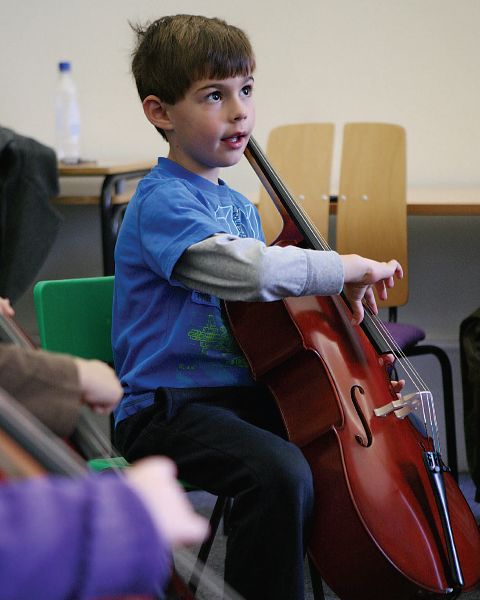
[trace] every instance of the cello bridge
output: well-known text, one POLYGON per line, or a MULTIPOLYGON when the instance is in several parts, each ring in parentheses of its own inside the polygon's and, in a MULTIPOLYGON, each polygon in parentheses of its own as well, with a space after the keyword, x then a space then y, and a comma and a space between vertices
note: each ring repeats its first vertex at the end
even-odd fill
POLYGON ((401 398, 394 400, 380 408, 374 409, 374 414, 378 417, 384 417, 394 411, 396 418, 402 419, 406 417, 411 410, 422 404, 424 400, 428 400, 426 396, 431 392, 421 391, 417 391, 417 392, 403 396, 401 398))

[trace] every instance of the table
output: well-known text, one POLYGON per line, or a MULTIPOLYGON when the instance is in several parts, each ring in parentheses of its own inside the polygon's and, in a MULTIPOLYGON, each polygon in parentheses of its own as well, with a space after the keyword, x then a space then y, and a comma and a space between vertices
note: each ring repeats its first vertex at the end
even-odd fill
MULTIPOLYGON (((407 188, 407 215, 460 216, 480 215, 480 187, 473 188, 407 188)), ((336 191, 332 191, 330 197, 330 214, 335 215, 337 211, 337 205, 338 197, 336 191)), ((258 205, 259 199, 259 190, 246 195, 254 204, 258 205)))
MULTIPOLYGON (((480 188, 412 188, 407 190, 407 215, 453 216, 459 216, 480 215, 480 188)), ((336 214, 338 197, 335 194, 330 197, 330 214, 336 214)))
POLYGON ((125 193, 125 181, 132 179, 139 179, 148 173, 156 163, 151 161, 135 162, 110 160, 112 161, 84 162, 72 165, 59 162, 58 167, 59 177, 69 177, 102 178, 102 184, 99 196, 84 195, 68 196, 60 196, 51 201, 55 204, 98 204, 100 207, 103 265, 105 275, 114 275, 114 251, 116 240, 124 212, 131 195, 125 193))
POLYGON ((480 188, 476 187, 474 188, 417 188, 407 189, 407 215, 413 215, 465 216, 474 215, 480 215, 480 188))

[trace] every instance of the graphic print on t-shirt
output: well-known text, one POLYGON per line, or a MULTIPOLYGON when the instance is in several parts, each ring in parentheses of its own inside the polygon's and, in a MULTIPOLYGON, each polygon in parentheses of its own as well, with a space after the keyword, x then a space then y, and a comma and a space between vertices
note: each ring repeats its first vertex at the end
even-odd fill
POLYGON ((228 370, 233 369, 248 369, 248 364, 230 331, 223 322, 221 318, 221 310, 213 314, 206 314, 201 311, 193 311, 191 322, 188 334, 190 350, 185 355, 185 359, 179 366, 179 370, 184 378, 188 373, 201 368, 205 376, 217 384, 229 380, 228 370))
MULTIPOLYGON (((192 291, 191 300, 194 305, 198 305, 198 310, 193 310, 191 314, 191 320, 187 335, 188 341, 185 359, 179 364, 178 377, 185 386, 186 381, 193 372, 198 370, 203 373, 203 379, 207 378, 216 385, 231 381, 231 370, 248 370, 248 364, 239 347, 228 324, 222 301, 214 296, 196 291, 192 291), (205 309, 210 306, 210 310, 205 309)), ((261 239, 261 228, 257 213, 253 205, 240 208, 232 204, 227 206, 218 206, 215 211, 215 217, 221 228, 230 234, 244 238, 248 237, 257 239, 261 239)))
POLYGON ((254 206, 246 206, 246 214, 243 209, 240 209, 233 205, 228 206, 219 206, 215 212, 216 221, 220 223, 231 235, 237 235, 243 238, 249 237, 259 239, 259 232, 261 229, 254 206))

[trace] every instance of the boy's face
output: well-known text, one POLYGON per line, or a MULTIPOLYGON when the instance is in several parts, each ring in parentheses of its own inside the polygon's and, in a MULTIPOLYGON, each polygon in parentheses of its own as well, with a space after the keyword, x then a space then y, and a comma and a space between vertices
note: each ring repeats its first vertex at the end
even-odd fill
POLYGON ((255 108, 253 98, 253 76, 238 76, 226 79, 218 80, 207 79, 195 82, 182 100, 173 105, 164 105, 168 118, 169 126, 166 130, 170 146, 169 158, 189 170, 217 184, 220 168, 234 165, 240 160, 252 132, 255 120, 255 108))

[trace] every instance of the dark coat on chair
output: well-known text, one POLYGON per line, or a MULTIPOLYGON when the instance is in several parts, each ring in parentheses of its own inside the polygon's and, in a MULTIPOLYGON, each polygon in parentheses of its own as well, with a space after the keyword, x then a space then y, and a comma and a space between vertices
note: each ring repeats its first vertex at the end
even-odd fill
POLYGON ((7 297, 14 303, 26 290, 33 281, 44 262, 54 242, 60 226, 61 216, 49 203, 59 192, 57 161, 54 151, 34 140, 17 134, 11 130, 0 126, 0 296, 7 297))
POLYGON ((462 322, 460 328, 460 356, 462 380, 465 437, 467 458, 469 471, 476 487, 475 501, 480 503, 480 308, 462 322))

